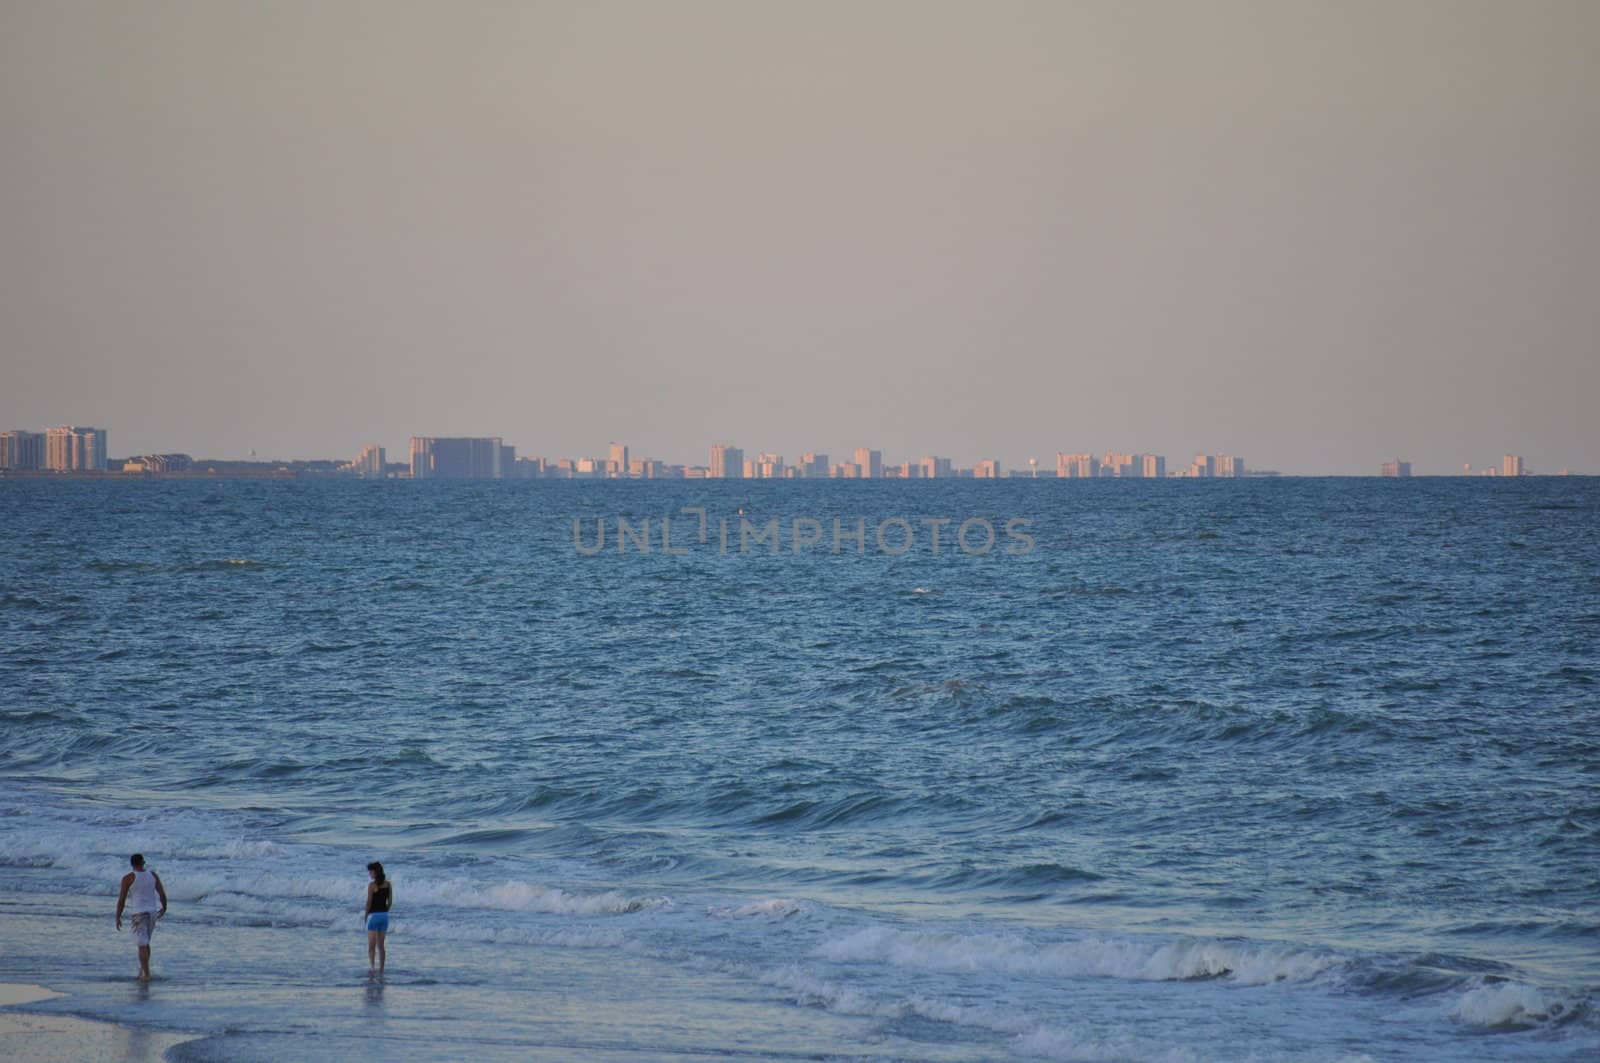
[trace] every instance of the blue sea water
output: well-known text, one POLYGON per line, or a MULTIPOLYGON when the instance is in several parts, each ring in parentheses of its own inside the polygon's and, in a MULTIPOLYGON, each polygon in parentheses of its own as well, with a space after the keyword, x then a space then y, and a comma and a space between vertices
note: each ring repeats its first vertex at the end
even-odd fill
POLYGON ((1600 480, 692 482, 10 481, 0 492, 0 980, 42 982, 68 995, 33 1007, 194 1034, 177 1060, 325 1059, 1538 1060, 1600 1057, 1600 480), (136 987, 132 944, 110 925, 116 883, 132 850, 146 852, 173 899, 155 939, 155 984, 136 987), (397 892, 387 977, 369 982, 359 913, 370 859, 387 865, 397 892), (961 522, 979 517, 999 532, 994 550, 969 553, 953 541, 961 522), (650 553, 616 537, 616 518, 652 521, 650 553), (740 516, 781 536, 739 551, 740 516), (794 547, 794 519, 817 521, 822 542, 794 547), (832 551, 832 521, 867 534, 832 551), (924 519, 949 518, 936 554, 924 519), (1021 518, 1033 549, 1004 531, 1021 518))

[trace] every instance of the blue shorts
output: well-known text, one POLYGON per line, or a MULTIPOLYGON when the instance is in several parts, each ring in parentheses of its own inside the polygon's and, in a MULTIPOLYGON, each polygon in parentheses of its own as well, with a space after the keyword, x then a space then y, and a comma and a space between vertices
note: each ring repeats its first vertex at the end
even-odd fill
POLYGON ((375 932, 386 933, 389 928, 389 914, 385 912, 374 912, 369 914, 366 927, 369 932, 375 932))

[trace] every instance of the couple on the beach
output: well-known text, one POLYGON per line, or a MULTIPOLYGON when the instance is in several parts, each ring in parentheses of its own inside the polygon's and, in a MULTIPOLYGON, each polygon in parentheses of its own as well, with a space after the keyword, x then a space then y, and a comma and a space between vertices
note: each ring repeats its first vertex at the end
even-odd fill
MULTIPOLYGON (((150 981, 151 940, 156 920, 166 915, 168 900, 162 881, 156 873, 146 868, 143 854, 135 853, 130 858, 131 871, 122 878, 116 910, 116 930, 121 931, 124 909, 131 909, 131 923, 140 965, 139 981, 150 981)), ((386 936, 389 925, 389 912, 393 899, 393 889, 379 861, 368 863, 369 880, 363 917, 368 939, 369 973, 382 975, 386 964, 386 936)))

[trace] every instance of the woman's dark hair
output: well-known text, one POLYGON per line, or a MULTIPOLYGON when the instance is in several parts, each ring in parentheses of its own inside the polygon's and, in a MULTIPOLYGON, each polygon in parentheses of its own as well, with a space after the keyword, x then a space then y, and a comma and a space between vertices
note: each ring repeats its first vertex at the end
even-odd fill
POLYGON ((367 869, 375 873, 377 882, 381 884, 385 881, 385 874, 382 863, 375 861, 367 864, 367 869))

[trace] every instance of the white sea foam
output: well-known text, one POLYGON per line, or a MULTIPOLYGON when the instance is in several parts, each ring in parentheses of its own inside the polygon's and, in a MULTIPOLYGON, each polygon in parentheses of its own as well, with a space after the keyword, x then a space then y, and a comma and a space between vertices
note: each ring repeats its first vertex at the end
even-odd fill
MULTIPOLYGON (((366 882, 365 869, 316 846, 301 846, 241 836, 236 823, 219 814, 184 812, 139 823, 121 810, 87 815, 78 822, 31 824, 7 832, 4 866, 54 869, 69 878, 57 886, 95 894, 127 869, 124 851, 134 844, 146 852, 174 902, 252 911, 274 921, 317 924, 361 908, 366 882)), ((666 898, 638 896, 615 890, 580 893, 534 882, 511 880, 484 883, 458 876, 434 877, 422 869, 401 870, 395 884, 401 905, 516 911, 577 916, 622 915, 670 905, 666 898)))
POLYGON ((1163 1063, 1194 1063, 1212 1057, 1181 1046, 1152 1042, 1123 1033, 1114 1021, 1105 1029, 1039 1023, 1038 1017, 1003 1002, 967 1003, 923 993, 884 999, 798 965, 788 965, 757 974, 756 981, 787 991, 800 1006, 818 1007, 840 1014, 886 1020, 915 1017, 1009 1036, 1015 1049, 1022 1055, 1078 1061, 1154 1060, 1163 1063))
POLYGON ((1342 962, 1338 956, 1281 946, 1184 939, 1165 941, 1095 937, 1040 945, 1013 935, 916 932, 873 927, 821 945, 818 955, 836 962, 868 962, 908 968, 943 971, 986 971, 1017 975, 1073 977, 1108 977, 1147 981, 1225 978, 1236 984, 1253 985, 1312 979, 1342 962))
POLYGON ((1017 1034, 1030 1028, 1032 1024, 1026 1017, 1010 1009, 996 1005, 980 1004, 961 1004, 919 993, 906 998, 903 1005, 905 1011, 931 1020, 972 1027, 977 1027, 1008 1034, 1017 1034))
POLYGON ((876 1001, 866 994, 822 977, 795 965, 788 965, 757 975, 759 982, 793 993, 797 1003, 806 1006, 822 1007, 842 1014, 890 1019, 902 1017, 907 1009, 897 1003, 876 1001))
POLYGON ((227 814, 195 810, 77 809, 71 818, 41 817, 33 808, 21 808, 14 813, 30 822, 13 825, 7 834, 5 860, 13 866, 25 859, 28 866, 51 866, 67 871, 103 875, 107 863, 123 866, 134 849, 146 853, 152 866, 177 860, 243 860, 282 859, 297 855, 296 847, 244 835, 237 819, 227 814))
POLYGON ((174 898, 192 902, 216 902, 231 899, 256 904, 266 901, 327 902, 358 909, 362 906, 365 885, 350 875, 317 874, 295 867, 287 871, 262 872, 252 867, 238 869, 182 868, 180 873, 167 872, 163 876, 168 891, 174 898))
MULTIPOLYGON (((441 878, 401 874, 393 878, 397 906, 437 909, 471 909, 581 916, 620 915, 671 905, 666 898, 634 896, 614 890, 585 894, 531 882, 513 881, 485 884, 457 877, 441 878)), ((184 877, 185 889, 204 894, 235 892, 266 898, 297 897, 344 903, 360 909, 365 883, 353 883, 352 876, 326 876, 274 873, 270 874, 204 873, 184 877)))
POLYGON ((461 907, 576 915, 625 914, 670 905, 668 899, 633 896, 614 890, 591 894, 575 894, 556 887, 524 882, 509 881, 490 886, 482 887, 447 882, 428 886, 421 891, 420 898, 428 902, 461 907))
POLYGON ((202 840, 177 843, 162 851, 168 856, 186 859, 214 859, 243 860, 284 858, 292 854, 286 846, 270 841, 233 838, 210 841, 202 840))
POLYGON ((1516 1027, 1535 1025, 1551 1021, 1568 1013, 1577 1002, 1565 995, 1518 982, 1504 981, 1478 985, 1464 992, 1451 1007, 1450 1016, 1456 1020, 1470 1025, 1487 1028, 1516 1027))

